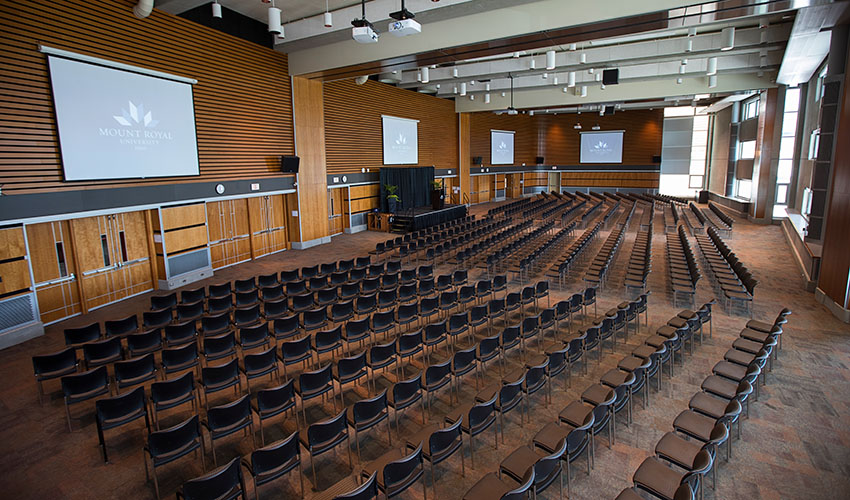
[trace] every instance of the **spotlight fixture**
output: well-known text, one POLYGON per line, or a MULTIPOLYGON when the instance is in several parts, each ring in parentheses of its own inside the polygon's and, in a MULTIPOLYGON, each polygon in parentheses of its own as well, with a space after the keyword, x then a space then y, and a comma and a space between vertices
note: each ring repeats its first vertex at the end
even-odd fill
POLYGON ((278 35, 283 35, 283 28, 281 24, 281 9, 274 7, 274 0, 272 0, 272 7, 269 7, 268 12, 268 32, 278 35))
POLYGON ((685 74, 686 72, 686 67, 684 64, 680 64, 678 72, 680 73, 678 74, 685 74))
POLYGON ((485 89, 488 93, 490 91, 491 87, 490 88, 490 84, 489 82, 485 84, 485 89))
POLYGON ((329 10, 328 0, 326 0, 326 11, 324 14, 324 27, 329 28, 333 27, 332 19, 332 15, 329 10))
POLYGON ((587 70, 588 74, 594 74, 595 71, 592 67, 587 70))
POLYGON ((576 75, 575 71, 572 71, 568 73, 568 78, 567 82, 568 87, 574 87, 576 83, 576 75))
POLYGON ((596 124, 592 126, 592 130, 597 131, 598 131, 602 128, 597 124, 596 124))
POLYGON ((429 67, 426 66, 421 68, 421 82, 424 83, 429 83, 430 79, 430 71, 429 67))
POLYGON ((388 32, 393 35, 400 37, 417 34, 421 33, 421 25, 414 20, 415 14, 409 11, 405 7, 405 1, 401 0, 401 10, 389 14, 390 17, 395 20, 390 22, 388 25, 388 32))
POLYGON ((352 27, 352 38, 359 43, 377 43, 379 38, 379 34, 372 24, 366 18, 365 0, 361 0, 362 17, 351 21, 352 27))
POLYGON ((563 87, 563 89, 562 89, 564 93, 567 93, 568 91, 568 87, 563 87))
POLYGON ((545 71, 542 75, 543 80, 544 79, 548 79, 548 73, 545 73, 545 71))
POLYGON ((554 50, 550 50, 546 52, 546 69, 551 70, 555 69, 556 65, 556 54, 554 50))
POLYGON ((489 93, 486 93, 484 96, 484 102, 485 104, 489 104, 491 99, 491 97, 489 93))
POLYGON ((422 73, 421 69, 418 69, 417 72, 417 82, 422 82, 422 73))
POLYGON ((506 97, 506 92, 502 91, 504 92, 501 92, 501 96, 502 98, 506 97))
POLYGON ((606 87, 604 83, 601 83, 600 86, 600 90, 604 91, 606 87))
POLYGON ((581 64, 585 64, 587 62, 586 53, 582 52, 580 55, 580 62, 581 64))
POLYGON ((683 83, 683 79, 681 78, 677 78, 676 82, 677 84, 681 84, 683 83))
POLYGON ((456 67, 455 66, 452 70, 452 77, 454 78, 458 78, 458 68, 456 67))
POLYGON ((533 55, 530 59, 530 69, 532 70, 536 69, 536 63, 533 55))
POLYGON ((724 51, 732 50, 734 48, 735 34, 735 28, 733 27, 722 28, 721 35, 721 50, 724 51))
POLYGON ((691 37, 696 36, 697 32, 697 28, 695 27, 690 27, 688 30, 688 36, 691 37))
POLYGON ((528 113, 529 116, 534 116, 535 112, 534 110, 529 110, 528 113))
POLYGON ((577 122, 574 126, 573 128, 577 130, 581 130, 582 128, 582 126, 580 122, 577 122))
POLYGON ((221 19, 222 17, 222 9, 221 4, 217 1, 219 0, 215 0, 215 2, 211 4, 212 6, 212 16, 215 18, 221 19))
POLYGON ((466 82, 461 82, 460 85, 460 96, 466 96, 467 94, 467 86, 466 82))
POLYGON ((454 94, 458 94, 458 87, 456 86, 454 86, 453 91, 454 94))
POLYGON ((596 81, 601 82, 602 80, 603 75, 600 71, 600 73, 596 73, 595 78, 596 81))
POLYGON ((582 85, 579 89, 577 86, 577 90, 579 90, 580 96, 581 97, 586 97, 587 95, 587 87, 586 85, 582 85))
POLYGON ((569 46, 569 50, 572 51, 576 51, 577 49, 577 44, 575 43, 570 43, 569 46))
POLYGON ((553 78, 553 85, 557 86, 559 82, 558 78, 559 77, 555 76, 553 78))
POLYGON ((688 38, 686 42, 686 47, 685 51, 688 52, 692 52, 693 50, 693 39, 689 38, 688 38))
POLYGON ((599 114, 601 118, 602 117, 603 117, 605 113, 605 108, 604 106, 600 106, 599 114))
POLYGON ((473 101, 475 97, 475 95, 474 94, 470 94, 469 97, 470 100, 473 101))
POLYGON ((710 75, 708 78, 708 87, 711 88, 716 88, 718 80, 717 75, 710 75))
POLYGON ((512 57, 515 58, 519 58, 521 55, 522 54, 518 51, 514 52, 512 57))
POLYGON ((706 74, 709 76, 716 75, 717 73, 718 64, 717 57, 710 57, 707 62, 707 70, 706 74))

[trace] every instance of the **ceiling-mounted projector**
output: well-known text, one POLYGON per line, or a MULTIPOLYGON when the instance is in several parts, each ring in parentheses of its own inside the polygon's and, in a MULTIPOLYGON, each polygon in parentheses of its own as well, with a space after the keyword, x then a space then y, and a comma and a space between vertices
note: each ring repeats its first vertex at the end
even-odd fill
POLYGON ((352 21, 353 28, 352 29, 352 38, 359 43, 377 43, 379 38, 379 33, 374 28, 370 22, 364 19, 356 19, 352 21))
POLYGON ((421 24, 412 19, 404 19, 396 21, 391 21, 388 25, 388 32, 396 36, 400 37, 417 34, 421 33, 421 24))

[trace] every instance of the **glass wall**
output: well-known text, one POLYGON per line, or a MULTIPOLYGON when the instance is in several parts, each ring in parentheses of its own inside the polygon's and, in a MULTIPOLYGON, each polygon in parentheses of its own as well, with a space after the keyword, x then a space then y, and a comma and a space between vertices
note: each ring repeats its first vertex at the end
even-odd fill
POLYGON ((789 192, 794 166, 794 157, 796 149, 796 137, 801 94, 799 86, 786 89, 785 100, 778 165, 776 187, 776 194, 774 202, 773 217, 785 217, 789 198, 789 192))

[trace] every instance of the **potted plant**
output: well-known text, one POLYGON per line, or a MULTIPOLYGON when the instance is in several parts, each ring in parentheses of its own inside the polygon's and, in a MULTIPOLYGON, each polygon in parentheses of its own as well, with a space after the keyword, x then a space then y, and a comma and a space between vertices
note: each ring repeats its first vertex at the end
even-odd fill
POLYGON ((439 210, 444 208, 445 202, 445 198, 443 184, 439 181, 435 180, 431 182, 432 187, 431 196, 431 204, 433 210, 439 210))
POLYGON ((388 207, 390 213, 396 213, 397 207, 400 202, 400 197, 396 193, 398 186, 394 185, 385 184, 385 190, 387 194, 386 196, 388 207))

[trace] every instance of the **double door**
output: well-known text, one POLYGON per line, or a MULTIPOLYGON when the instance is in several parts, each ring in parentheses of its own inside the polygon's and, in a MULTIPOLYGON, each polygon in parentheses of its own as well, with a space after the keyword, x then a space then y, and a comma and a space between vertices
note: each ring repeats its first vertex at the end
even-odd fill
POLYGON ((328 190, 328 202, 329 234, 332 236, 343 233, 345 227, 344 212, 345 196, 344 196, 346 188, 332 188, 328 190))
MULTIPOLYGON (((69 222, 73 236, 81 291, 84 298, 86 311, 153 289, 153 285, 150 263, 150 249, 148 243, 148 232, 144 215, 141 211, 75 219, 69 222)), ((67 253, 65 259, 67 266, 67 253)))
POLYGON ((56 221, 27 225, 26 230, 38 304, 42 323, 48 324, 81 313, 82 308, 71 233, 69 221, 56 221))
POLYGON ((288 241, 286 227, 285 206, 283 194, 248 198, 249 220, 251 235, 251 242, 254 258, 284 250, 288 247, 288 241))
POLYGON ((244 199, 225 200, 207 203, 207 222, 209 234, 209 245, 212 264, 213 269, 225 267, 251 259, 251 233, 248 214, 248 200, 244 199))

